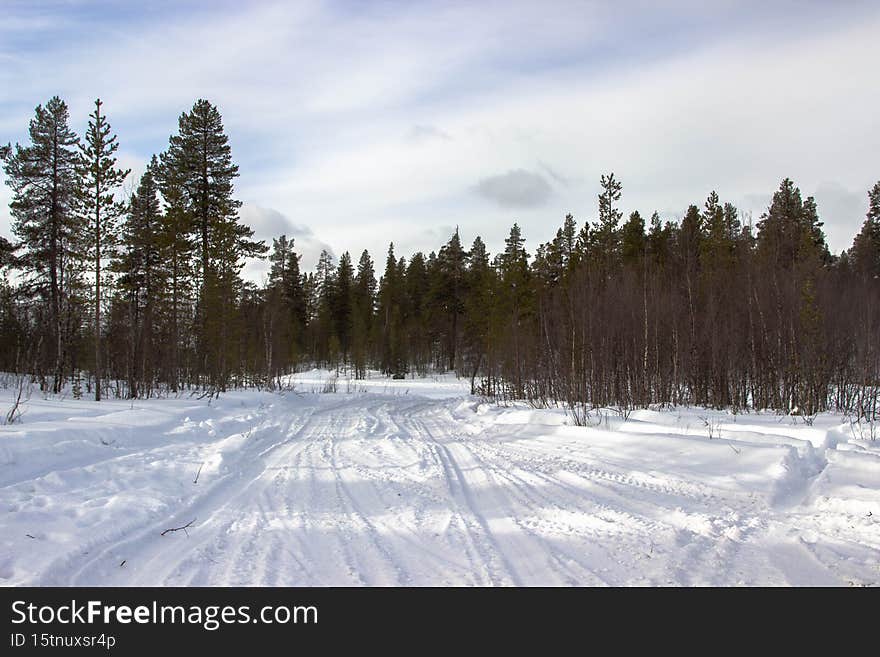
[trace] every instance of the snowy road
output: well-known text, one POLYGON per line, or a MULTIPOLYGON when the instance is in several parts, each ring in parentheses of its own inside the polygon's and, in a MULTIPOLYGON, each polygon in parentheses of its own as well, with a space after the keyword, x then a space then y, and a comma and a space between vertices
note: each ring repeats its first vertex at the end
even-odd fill
POLYGON ((21 424, 0 429, 0 583, 8 585, 857 585, 880 583, 880 450, 874 441, 856 439, 839 416, 820 416, 812 428, 770 414, 734 415, 695 410, 634 413, 626 420, 608 414, 590 428, 567 426, 563 412, 489 406, 463 394, 459 385, 408 382, 330 394, 301 394, 231 393, 212 403, 191 399, 95 403, 33 400, 21 424))

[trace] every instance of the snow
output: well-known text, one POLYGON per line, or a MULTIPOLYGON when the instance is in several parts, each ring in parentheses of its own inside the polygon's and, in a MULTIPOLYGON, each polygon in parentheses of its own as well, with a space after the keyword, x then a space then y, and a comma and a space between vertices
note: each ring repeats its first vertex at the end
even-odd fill
MULTIPOLYGON (((340 376, 334 393, 321 393, 332 374, 316 370, 294 376, 293 389, 280 392, 234 391, 212 400, 193 397, 99 402, 32 395, 18 424, 0 427, 0 585, 291 585, 877 585, 880 578, 880 441, 864 440, 841 415, 822 414, 809 426, 799 419, 767 413, 735 414, 704 409, 638 410, 625 417, 610 410, 594 413, 589 427, 573 426, 563 410, 494 405, 468 395, 468 382, 449 376, 394 381, 379 376, 357 383, 340 376)), ((11 390, 0 391, 0 409, 9 408, 11 390)))

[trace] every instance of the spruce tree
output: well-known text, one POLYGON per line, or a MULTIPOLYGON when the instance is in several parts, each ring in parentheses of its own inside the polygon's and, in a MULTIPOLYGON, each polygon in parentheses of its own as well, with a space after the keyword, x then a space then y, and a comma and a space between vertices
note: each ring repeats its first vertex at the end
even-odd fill
POLYGON ((525 249, 525 240, 517 223, 514 223, 505 242, 505 248, 498 259, 500 274, 500 284, 498 304, 497 308, 503 317, 508 317, 509 324, 507 332, 510 336, 513 377, 512 383, 517 396, 521 396, 525 380, 522 353, 526 346, 525 329, 533 309, 533 289, 531 283, 531 273, 528 260, 529 256, 525 249))
POLYGON ((100 402, 102 389, 101 311, 102 299, 102 261, 110 256, 117 240, 117 220, 125 210, 125 204, 114 200, 114 194, 131 171, 117 168, 115 154, 119 146, 116 135, 110 135, 111 128, 102 111, 102 101, 96 98, 94 111, 90 116, 87 131, 80 145, 80 174, 83 180, 79 189, 80 209, 84 216, 86 234, 84 238, 88 260, 94 264, 94 326, 95 352, 94 356, 95 400, 100 402))
POLYGON ((342 360, 347 363, 351 347, 351 336, 353 325, 353 305, 354 271, 350 254, 346 251, 341 256, 336 270, 332 312, 333 316, 335 334, 338 338, 341 350, 342 360))
POLYGON ((690 270, 696 268, 699 263, 699 255, 704 239, 704 220, 698 206, 691 204, 682 219, 678 234, 677 244, 679 255, 685 267, 690 270))
POLYGON ((715 274, 726 271, 733 265, 736 242, 740 231, 736 208, 730 204, 720 204, 718 194, 714 190, 708 197, 704 207, 702 218, 702 225, 704 229, 704 238, 700 242, 700 260, 703 271, 715 274))
POLYGON ((392 323, 392 343, 394 347, 395 359, 397 363, 395 378, 403 378, 410 370, 410 366, 413 362, 412 353, 407 332, 410 321, 411 310, 406 292, 406 283, 407 261, 402 255, 397 261, 395 279, 397 283, 397 302, 394 312, 396 319, 392 323))
POLYGON ((644 221, 638 211, 633 211, 628 220, 621 229, 621 254, 624 263, 628 265, 634 265, 643 257, 645 250, 645 228, 644 221))
POLYGON ((377 299, 378 305, 377 321, 379 325, 380 362, 383 372, 402 379, 406 372, 406 364, 403 357, 404 347, 404 317, 403 313, 404 273, 399 270, 398 261, 394 252, 394 244, 390 243, 384 273, 379 282, 377 299))
POLYGON ((156 238, 162 253, 162 260, 168 268, 168 291, 164 313, 168 321, 168 332, 169 352, 167 366, 167 381, 172 392, 178 392, 183 367, 181 350, 184 343, 189 344, 188 334, 191 327, 191 307, 195 292, 197 267, 192 259, 196 251, 196 242, 193 228, 194 224, 182 180, 184 175, 169 165, 167 155, 163 156, 153 168, 153 174, 158 183, 164 203, 164 212, 161 217, 159 232, 156 238))
POLYGON ((758 254, 764 259, 784 269, 789 269, 798 263, 808 259, 819 260, 824 263, 829 263, 830 257, 815 202, 812 197, 802 200, 801 193, 791 180, 786 177, 774 194, 771 205, 758 223, 757 246, 758 254))
POLYGON ((122 250, 110 266, 118 275, 116 286, 122 302, 127 309, 127 326, 129 334, 127 340, 129 395, 132 399, 149 392, 155 377, 155 352, 158 345, 154 342, 156 310, 163 298, 168 280, 168 262, 165 258, 160 238, 163 220, 159 197, 159 186, 156 179, 158 160, 154 155, 140 180, 136 192, 132 195, 126 218, 121 231, 122 250))
POLYGON ((565 217, 563 226, 560 235, 558 235, 563 259, 563 264, 569 272, 579 263, 579 254, 577 251, 577 227, 573 215, 569 213, 565 217))
POLYGON ((562 282, 565 272, 565 260, 563 240, 563 230, 559 228, 553 240, 538 246, 532 268, 536 278, 542 285, 553 287, 562 282))
POLYGON ((295 252, 295 240, 282 235, 277 239, 273 239, 273 249, 268 258, 271 264, 268 282, 268 286, 281 308, 278 318, 286 324, 282 337, 286 351, 286 365, 293 365, 304 346, 304 339, 307 316, 305 293, 303 287, 303 278, 300 271, 300 255, 295 252))
POLYGON ((467 283, 465 287, 463 341, 465 349, 466 372, 469 376, 471 384, 471 395, 476 393, 476 378, 488 357, 490 325, 494 316, 495 282, 494 271, 491 266, 488 252, 482 238, 477 235, 468 253, 467 283))
MULTIPOLYGON (((299 257, 293 250, 294 240, 282 235, 273 241, 272 249, 268 257, 270 268, 262 313, 264 320, 264 345, 268 379, 271 386, 271 378, 293 365, 299 352, 298 343, 302 339, 304 330, 304 305, 302 297, 302 279, 299 268, 299 257)), ((259 305, 258 298, 254 297, 255 305, 259 305)))
POLYGON ((462 247, 458 227, 448 242, 441 249, 438 256, 439 275, 435 281, 434 290, 434 298, 439 307, 447 369, 451 370, 455 368, 456 351, 459 339, 459 326, 463 308, 463 304, 466 263, 466 253, 462 247))
POLYGON ((824 224, 819 218, 818 209, 814 197, 810 196, 804 200, 803 208, 801 232, 805 235, 809 250, 813 255, 817 256, 822 263, 826 265, 832 263, 832 257, 828 248, 822 227, 824 224))
POLYGON ((370 351, 369 347, 373 332, 373 318, 377 283, 376 282, 373 262, 367 250, 363 250, 358 262, 353 291, 352 361, 355 371, 355 377, 361 379, 366 378, 367 359, 370 351))
POLYGON ((338 337, 335 332, 334 309, 336 293, 336 273, 332 255, 325 248, 320 254, 315 273, 316 315, 315 320, 316 354, 319 361, 327 363, 336 355, 331 353, 331 344, 338 347, 338 337))
POLYGON ((422 252, 416 252, 409 260, 405 273, 405 298, 407 321, 406 333, 410 346, 410 358, 416 370, 421 374, 425 374, 431 359, 431 345, 436 333, 431 321, 432 310, 429 301, 429 295, 431 284, 425 257, 422 252))
POLYGON ((653 263, 662 269, 670 259, 671 255, 670 252, 673 228, 672 223, 668 221, 664 225, 660 217, 659 213, 655 211, 652 215, 647 237, 647 245, 648 251, 651 256, 653 263))

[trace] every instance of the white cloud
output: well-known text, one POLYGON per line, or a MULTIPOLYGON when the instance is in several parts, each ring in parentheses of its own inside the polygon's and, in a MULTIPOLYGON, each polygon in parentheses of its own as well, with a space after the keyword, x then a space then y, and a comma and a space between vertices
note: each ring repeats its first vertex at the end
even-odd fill
POLYGON ((552 192, 552 188, 546 180, 538 174, 522 169, 516 169, 503 174, 494 175, 480 180, 475 187, 475 191, 481 196, 496 203, 503 208, 531 208, 545 205, 552 192))
MULTIPOLYGON (((273 239, 284 235, 294 240, 294 251, 301 255, 301 268, 306 271, 314 268, 323 249, 333 254, 332 247, 318 238, 309 226, 295 223, 285 215, 277 210, 250 203, 243 203, 239 213, 240 219, 254 230, 254 237, 259 240, 263 240, 271 247, 273 239)), ((247 271, 256 272, 268 271, 266 264, 249 263, 247 271)))
MULTIPOLYGON (((339 236, 327 232, 328 239, 340 247, 365 244, 380 254, 390 234, 416 235, 414 223, 456 222, 498 246, 512 220, 519 219, 530 241, 548 239, 566 212, 573 211, 581 221, 595 217, 599 174, 613 169, 624 182, 624 209, 648 213, 657 208, 685 208, 690 203, 701 203, 712 188, 731 201, 770 195, 784 176, 791 176, 807 196, 829 178, 829 171, 852 188, 866 190, 872 183, 874 154, 880 149, 880 132, 875 109, 880 103, 880 90, 865 83, 880 52, 872 36, 880 25, 877 20, 844 31, 789 43, 732 43, 621 72, 613 78, 584 77, 576 71, 521 80, 509 88, 474 94, 467 104, 436 105, 426 119, 443 127, 452 139, 403 144, 389 137, 400 123, 398 114, 372 124, 369 130, 303 153, 296 167, 281 172, 271 184, 274 205, 298 207, 304 216, 332 216, 339 236), (551 203, 539 209, 493 210, 469 200, 464 193, 489 170, 536 169, 543 165, 571 184, 557 188, 551 203)), ((828 224, 832 246, 848 245, 863 216, 841 216, 828 224)), ((765 204, 741 208, 759 217, 765 204)))
MULTIPOLYGON (((246 220, 287 227, 287 216, 315 230, 337 252, 367 248, 379 262, 392 239, 401 253, 437 249, 431 227, 460 225, 465 242, 480 232, 491 248, 499 248, 510 224, 517 219, 530 243, 550 238, 567 211, 582 221, 595 218, 599 174, 612 169, 624 183, 623 210, 682 212, 690 202, 701 203, 711 189, 758 217, 781 178, 791 176, 806 195, 816 194, 833 250, 847 247, 863 218, 847 195, 863 194, 878 176, 880 87, 870 84, 879 55, 880 13, 853 5, 810 22, 802 18, 820 5, 787 16, 785 8, 763 4, 682 2, 674 4, 554 3, 553 12, 538 3, 456 3, 352 6, 310 2, 242 5, 235 14, 215 10, 112 34, 95 45, 71 39, 42 54, 3 53, 24 63, 0 69, 0 82, 29 108, 57 92, 70 101, 72 116, 83 125, 93 98, 100 94, 124 149, 144 159, 165 148, 178 116, 199 96, 219 104, 241 172, 235 188, 248 207, 275 208, 285 221, 243 211, 246 220), (476 181, 519 169, 541 179, 554 190, 542 204, 502 207, 472 193, 476 181)), ((0 129, 17 124, 21 140, 27 126, 20 107, 0 108, 0 129)), ((0 233, 7 232, 2 208, 0 233)))
POLYGON ((855 235, 865 218, 869 205, 867 190, 854 190, 848 189, 836 182, 824 182, 819 185, 812 194, 815 197, 820 216, 824 223, 823 229, 829 238, 829 246, 834 253, 838 253, 842 250, 849 248, 855 235))

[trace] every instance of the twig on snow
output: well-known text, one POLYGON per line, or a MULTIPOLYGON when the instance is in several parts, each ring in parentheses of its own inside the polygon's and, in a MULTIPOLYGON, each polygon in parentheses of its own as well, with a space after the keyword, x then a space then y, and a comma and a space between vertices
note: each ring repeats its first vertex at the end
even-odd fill
POLYGON ((160 535, 163 536, 171 532, 183 531, 188 536, 187 528, 191 527, 194 522, 195 522, 196 518, 190 521, 190 522, 183 526, 175 528, 170 528, 163 531, 160 535))

